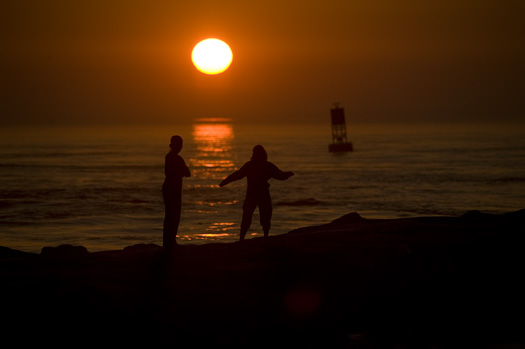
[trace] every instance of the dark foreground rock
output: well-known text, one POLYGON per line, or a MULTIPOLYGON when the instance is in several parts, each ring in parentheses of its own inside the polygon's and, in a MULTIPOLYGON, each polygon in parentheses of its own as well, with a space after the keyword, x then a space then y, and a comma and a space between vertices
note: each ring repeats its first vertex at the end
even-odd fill
POLYGON ((524 313, 525 309, 523 280, 525 210, 502 215, 488 215, 473 211, 459 217, 427 217, 387 220, 369 220, 352 213, 325 225, 298 229, 282 235, 230 244, 180 245, 171 254, 156 245, 134 245, 121 250, 90 253, 78 245, 44 249, 41 254, 31 254, 0 247, 0 286, 2 294, 2 339, 7 342, 11 338, 21 344, 32 341, 43 344, 141 345, 189 348, 225 345, 239 347, 369 348, 406 347, 488 347, 508 343, 523 343, 524 313))

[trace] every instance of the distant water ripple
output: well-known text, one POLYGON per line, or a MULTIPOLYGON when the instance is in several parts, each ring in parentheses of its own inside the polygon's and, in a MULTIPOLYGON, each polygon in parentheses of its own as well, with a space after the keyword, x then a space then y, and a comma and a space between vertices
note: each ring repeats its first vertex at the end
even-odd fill
MULTIPOLYGON (((73 129, 61 128, 2 130, 0 142, 0 245, 37 253, 45 246, 69 243, 87 246, 90 251, 122 248, 137 243, 161 243, 163 212, 161 189, 164 173, 164 157, 171 134, 180 134, 184 139, 182 155, 191 169, 192 177, 184 179, 183 210, 179 233, 180 243, 232 242, 237 241, 246 181, 235 182, 223 188, 218 187, 219 181, 247 161, 255 144, 265 145, 271 161, 284 170, 294 171, 296 175, 287 181, 270 180, 274 208, 271 234, 281 234, 302 226, 327 223, 349 212, 358 212, 365 217, 406 217, 422 215, 457 215, 473 209, 494 213, 514 211, 525 207, 525 127, 515 127, 428 125, 349 125, 349 138, 354 144, 354 152, 343 155, 329 154, 327 144, 331 141, 329 125, 237 125, 225 120, 200 120, 192 124, 158 128, 93 128, 73 129)), ((256 211, 249 236, 262 236, 256 211)))

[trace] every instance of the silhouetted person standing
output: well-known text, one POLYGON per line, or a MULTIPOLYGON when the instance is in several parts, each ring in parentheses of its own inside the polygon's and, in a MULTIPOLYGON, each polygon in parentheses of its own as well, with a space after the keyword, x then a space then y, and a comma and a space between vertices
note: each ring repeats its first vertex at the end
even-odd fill
POLYGON ((190 177, 190 172, 184 160, 179 154, 182 148, 183 141, 180 136, 175 135, 171 138, 170 151, 165 157, 165 178, 162 189, 165 208, 165 214, 163 230, 163 247, 166 249, 171 249, 177 245, 176 238, 181 215, 182 195, 182 181, 183 177, 190 177))
POLYGON ((241 168, 230 175, 219 184, 222 187, 233 181, 239 180, 247 176, 247 188, 246 195, 243 206, 243 212, 240 235, 240 241, 244 240, 246 233, 250 227, 253 213, 256 207, 259 206, 260 222, 263 228, 264 236, 268 237, 271 224, 272 210, 272 206, 268 180, 273 178, 280 180, 285 180, 294 175, 294 172, 283 172, 275 165, 267 160, 267 154, 262 145, 256 145, 253 149, 253 154, 250 161, 244 164, 241 168))

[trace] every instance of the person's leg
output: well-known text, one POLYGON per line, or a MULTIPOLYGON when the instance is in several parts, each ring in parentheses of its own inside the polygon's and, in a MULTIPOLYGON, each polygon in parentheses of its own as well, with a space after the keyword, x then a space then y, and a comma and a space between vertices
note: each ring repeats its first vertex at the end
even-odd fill
POLYGON ((273 210, 270 197, 269 195, 264 197, 259 201, 259 205, 260 223, 263 229, 264 237, 268 237, 271 225, 272 212, 273 210))
POLYGON ((171 213, 172 211, 171 207, 169 205, 165 205, 165 215, 163 229, 163 247, 165 248, 169 248, 171 244, 172 239, 173 223, 173 218, 171 213))
POLYGON ((178 227, 180 222, 181 212, 181 208, 173 205, 166 205, 163 232, 163 247, 167 249, 172 248, 177 245, 176 236, 178 231, 178 227))
POLYGON ((243 214, 241 223, 240 240, 244 240, 246 234, 251 225, 252 220, 252 216, 257 204, 256 201, 251 198, 247 197, 246 196, 243 206, 243 214))
POLYGON ((169 193, 163 193, 164 200, 165 204, 165 214, 163 230, 163 247, 166 249, 171 249, 177 245, 176 238, 180 221, 181 215, 181 200, 177 197, 173 198, 169 193))
POLYGON ((181 201, 177 202, 173 210, 173 229, 172 233, 173 237, 173 245, 177 245, 176 237, 177 237, 181 216, 181 201))
POLYGON ((163 225, 163 247, 166 248, 168 247, 170 239, 169 237, 171 229, 172 224, 171 221, 171 215, 170 213, 171 211, 169 203, 169 196, 163 185, 163 192, 162 190, 164 204, 165 208, 165 215, 163 225))

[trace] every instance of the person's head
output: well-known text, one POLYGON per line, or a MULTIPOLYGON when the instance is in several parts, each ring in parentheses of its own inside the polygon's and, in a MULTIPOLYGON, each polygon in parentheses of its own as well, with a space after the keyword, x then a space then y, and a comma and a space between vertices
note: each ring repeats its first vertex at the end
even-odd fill
POLYGON ((253 153, 251 159, 251 160, 258 161, 267 161, 267 153, 265 149, 264 149, 262 145, 255 145, 253 149, 253 153))
POLYGON ((177 153, 178 153, 181 151, 183 143, 183 141, 181 137, 177 135, 175 135, 171 137, 171 142, 169 146, 170 146, 171 150, 177 153))

